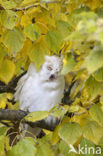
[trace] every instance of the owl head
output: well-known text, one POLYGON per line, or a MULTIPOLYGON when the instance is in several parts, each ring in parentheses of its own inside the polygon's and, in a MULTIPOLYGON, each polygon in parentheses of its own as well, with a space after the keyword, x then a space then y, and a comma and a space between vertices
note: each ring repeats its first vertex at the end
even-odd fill
POLYGON ((62 70, 63 63, 62 59, 64 59, 62 57, 54 56, 45 56, 45 62, 42 66, 40 70, 40 76, 42 76, 44 80, 49 81, 54 81, 59 75, 60 77, 61 68, 62 70))

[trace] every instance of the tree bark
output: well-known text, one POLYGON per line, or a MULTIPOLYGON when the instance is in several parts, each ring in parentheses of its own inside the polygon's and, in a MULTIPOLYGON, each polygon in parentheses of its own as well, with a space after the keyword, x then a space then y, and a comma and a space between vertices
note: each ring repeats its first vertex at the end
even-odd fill
MULTIPOLYGON (((0 110, 0 120, 2 121, 6 120, 14 122, 16 122, 16 123, 21 121, 28 113, 29 115, 29 112, 27 112, 20 110, 15 110, 3 109, 5 110, 1 109, 0 110)), ((50 130, 53 131, 58 124, 59 122, 58 120, 57 123, 53 124, 52 125, 47 123, 47 122, 44 121, 46 120, 42 120, 34 122, 27 122, 24 120, 23 119, 23 123, 27 123, 28 124, 32 127, 35 128, 33 127, 38 127, 44 129, 50 130)))

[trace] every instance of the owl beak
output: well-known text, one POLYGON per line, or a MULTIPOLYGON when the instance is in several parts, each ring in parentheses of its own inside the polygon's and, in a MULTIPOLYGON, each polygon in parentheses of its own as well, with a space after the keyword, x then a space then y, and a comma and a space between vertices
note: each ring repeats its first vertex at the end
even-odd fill
POLYGON ((56 77, 53 73, 49 78, 49 80, 54 81, 52 80, 56 79, 56 77))

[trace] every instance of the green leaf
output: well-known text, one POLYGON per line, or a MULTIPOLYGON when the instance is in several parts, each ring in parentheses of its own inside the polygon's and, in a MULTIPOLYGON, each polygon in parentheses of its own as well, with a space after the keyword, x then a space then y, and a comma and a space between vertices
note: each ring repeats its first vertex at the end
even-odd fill
POLYGON ((68 144, 66 144, 62 139, 59 144, 59 149, 62 155, 65 156, 75 156, 75 153, 74 152, 70 152, 69 154, 70 146, 69 148, 68 144))
POLYGON ((96 22, 94 20, 90 19, 86 20, 82 20, 78 23, 77 27, 77 31, 79 31, 83 33, 84 34, 88 34, 89 35, 90 34, 91 36, 91 33, 95 32, 97 28, 96 26, 96 22))
POLYGON ((103 106, 103 94, 100 98, 100 102, 103 106))
MULTIPOLYGON (((82 148, 83 150, 82 149, 83 153, 87 153, 85 151, 85 149, 89 149, 89 147, 93 147, 95 150, 95 144, 94 144, 90 141, 86 139, 83 137, 80 143, 81 150, 82 148)), ((89 154, 85 154, 85 156, 93 156, 94 152, 93 154, 93 149, 92 151, 91 149, 89 154)))
POLYGON ((90 76, 87 80, 85 84, 85 86, 88 92, 90 97, 93 98, 95 98, 99 93, 101 89, 101 85, 98 81, 97 82, 93 76, 90 76))
POLYGON ((24 119, 27 121, 35 122, 36 121, 41 120, 49 116, 47 115, 50 114, 46 111, 34 111, 36 112, 32 112, 27 115, 24 119))
POLYGON ((40 46, 39 44, 35 44, 34 46, 33 44, 28 54, 31 61, 34 62, 36 69, 39 70, 41 66, 44 62, 44 58, 45 54, 43 50, 40 46))
POLYGON ((68 123, 64 125, 59 129, 59 134, 60 138, 62 138, 68 145, 70 144, 74 145, 73 144, 77 142, 77 140, 81 137, 82 133, 81 126, 80 128, 79 124, 75 123, 68 123))
POLYGON ((14 28, 14 30, 7 30, 3 35, 2 41, 4 45, 8 48, 13 55, 14 55, 21 50, 24 44, 25 38, 23 32, 17 28, 14 28))
POLYGON ((10 148, 9 143, 9 138, 3 135, 1 135, 0 138, 0 156, 5 156, 6 154, 6 150, 7 152, 10 148))
POLYGON ((62 37, 63 38, 67 38, 65 37, 69 36, 70 32, 70 27, 68 23, 64 21, 59 20, 59 21, 56 22, 57 28, 57 29, 61 35, 62 37))
POLYGON ((103 68, 98 69, 95 73, 94 71, 93 75, 97 81, 98 81, 102 82, 103 80, 103 68))
MULTIPOLYGON (((79 111, 80 107, 79 105, 71 105, 68 110, 70 112, 75 112, 79 111)), ((76 100, 75 101, 76 103, 76 100)), ((78 103, 78 100, 77 101, 78 103)))
POLYGON ((36 69, 39 70, 41 66, 44 62, 45 60, 45 56, 48 52, 48 50, 43 39, 41 37, 38 42, 37 40, 30 48, 28 52, 28 55, 32 63, 33 62, 34 62, 36 69))
POLYGON ((43 139, 39 139, 38 142, 37 147, 36 145, 37 149, 37 156, 54 156, 51 145, 50 144, 47 140, 44 140, 44 137, 43 139))
POLYGON ((15 73, 15 64, 11 61, 7 60, 3 60, 5 61, 2 61, 0 68, 0 80, 6 83, 7 85, 10 80, 11 80, 15 73))
POLYGON ((5 136, 7 132, 8 128, 9 127, 3 126, 1 127, 0 128, 0 136, 3 135, 5 136))
POLYGON ((103 126, 103 113, 99 106, 98 105, 94 105, 90 108, 89 113, 93 120, 96 120, 94 121, 98 122, 99 125, 103 126))
POLYGON ((66 62, 64 64, 62 71, 63 74, 67 74, 68 72, 72 71, 73 67, 77 64, 76 63, 71 54, 69 54, 71 53, 67 54, 66 58, 66 62))
MULTIPOLYGON (((4 50, 1 44, 0 45, 0 64, 2 63, 4 56, 4 50)), ((2 65, 0 65, 0 66, 1 66, 2 65)))
POLYGON ((98 123, 94 121, 91 121, 89 122, 84 126, 83 131, 83 135, 86 139, 91 141, 95 144, 99 144, 98 143, 100 139, 103 135, 103 128, 102 127, 98 125, 98 123))
POLYGON ((103 66, 103 53, 102 49, 98 48, 96 48, 96 49, 92 51, 88 57, 86 59, 84 65, 87 69, 89 73, 92 73, 98 69, 103 66))
POLYGON ((36 148, 35 147, 33 138, 32 138, 26 137, 28 138, 25 138, 19 141, 16 145, 11 148, 12 149, 7 152, 7 156, 30 156, 28 155, 33 156, 36 154, 36 148))
POLYGON ((15 8, 17 4, 12 0, 8 1, 3 1, 1 2, 2 6, 6 9, 10 9, 15 8))
POLYGON ((76 42, 74 43, 78 45, 78 43, 83 41, 87 39, 87 35, 89 34, 85 34, 85 36, 82 32, 78 31, 74 31, 74 32, 70 34, 70 35, 65 38, 65 41, 71 41, 76 42))
POLYGON ((57 52, 61 49, 60 48, 62 42, 62 38, 61 35, 57 32, 52 31, 48 31, 48 33, 46 35, 46 41, 49 48, 52 52, 57 52))
POLYGON ((99 146, 103 147, 103 137, 102 137, 99 142, 99 146))
POLYGON ((10 29, 14 29, 12 28, 16 25, 18 17, 16 13, 14 11, 8 10, 2 10, 0 16, 1 23, 5 28, 10 29))
POLYGON ((24 28, 24 32, 26 35, 28 37, 33 41, 37 39, 40 35, 41 34, 41 30, 38 25, 34 24, 29 24, 24 28))
POLYGON ((99 35, 98 38, 101 42, 103 46, 103 30, 101 30, 98 35, 99 35))
POLYGON ((58 118, 63 118, 64 114, 68 111, 68 105, 67 107, 65 106, 58 106, 60 107, 56 107, 51 110, 50 115, 53 116, 57 117, 58 118))

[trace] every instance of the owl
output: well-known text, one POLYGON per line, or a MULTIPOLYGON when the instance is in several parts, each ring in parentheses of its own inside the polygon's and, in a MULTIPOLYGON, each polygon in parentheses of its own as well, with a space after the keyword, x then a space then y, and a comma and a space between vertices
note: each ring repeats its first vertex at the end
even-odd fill
MULTIPOLYGON (((57 56, 45 56, 45 61, 39 71, 36 70, 34 63, 30 63, 27 73, 19 80, 17 85, 15 94, 14 95, 15 101, 20 101, 20 109, 24 111, 32 112, 37 111, 48 111, 54 107, 55 105, 59 105, 63 96, 65 84, 64 76, 61 74, 61 70, 63 65, 62 58, 57 56)), ((48 119, 45 121, 50 122, 51 120, 51 118, 49 116, 48 119)))

